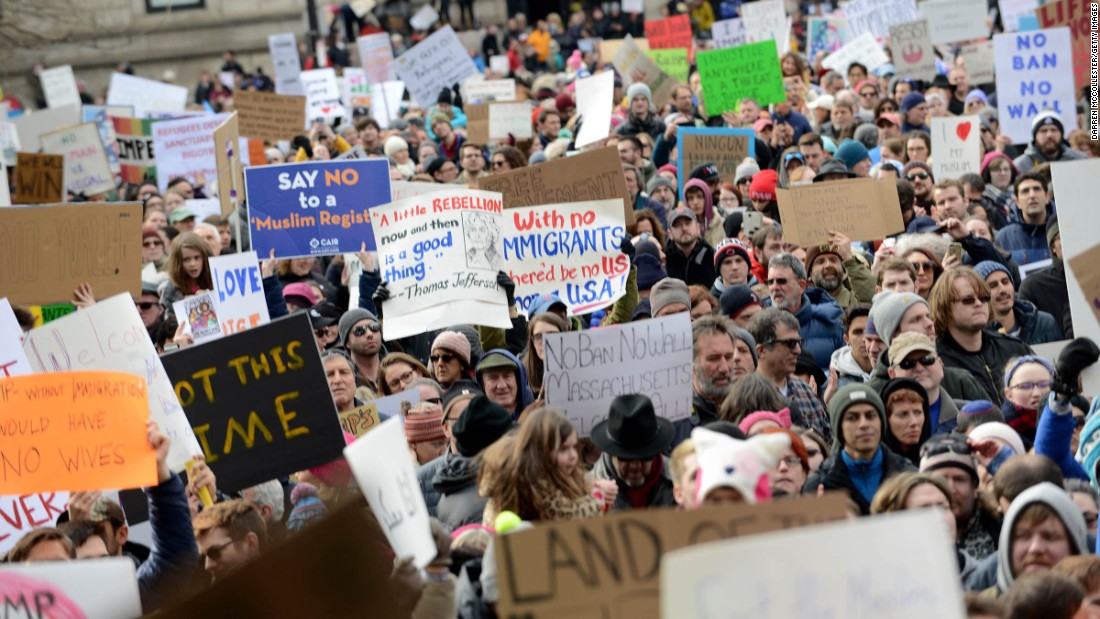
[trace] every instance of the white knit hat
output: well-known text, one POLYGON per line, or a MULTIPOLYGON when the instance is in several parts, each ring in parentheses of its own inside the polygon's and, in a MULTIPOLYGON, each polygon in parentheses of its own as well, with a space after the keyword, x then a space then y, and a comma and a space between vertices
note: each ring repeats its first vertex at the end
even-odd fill
POLYGON ((702 428, 697 428, 692 431, 691 437, 695 446, 699 468, 694 502, 698 506, 713 489, 725 487, 738 490, 748 504, 770 501, 771 495, 768 474, 778 463, 781 456, 790 445, 790 438, 786 433, 760 434, 746 440, 740 440, 721 433, 702 428))
POLYGON ((1010 446, 1016 453, 1016 455, 1022 455, 1027 453, 1022 440, 1018 433, 1007 424, 999 422, 984 422, 970 430, 968 436, 977 441, 982 441, 992 439, 1000 439, 1010 446))

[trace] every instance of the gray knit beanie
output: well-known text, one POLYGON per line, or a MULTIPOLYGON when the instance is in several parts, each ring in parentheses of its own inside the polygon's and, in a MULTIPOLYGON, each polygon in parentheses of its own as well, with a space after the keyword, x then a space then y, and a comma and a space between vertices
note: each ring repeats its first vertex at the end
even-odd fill
POLYGON ((367 310, 358 307, 350 309, 342 315, 338 323, 338 330, 341 344, 346 344, 348 334, 356 323, 368 319, 378 322, 375 314, 367 310))
POLYGON ((919 303, 927 305, 927 301, 915 293, 887 291, 878 292, 873 298, 872 307, 870 311, 871 319, 879 336, 888 347, 892 339, 896 334, 902 318, 909 308, 919 303))

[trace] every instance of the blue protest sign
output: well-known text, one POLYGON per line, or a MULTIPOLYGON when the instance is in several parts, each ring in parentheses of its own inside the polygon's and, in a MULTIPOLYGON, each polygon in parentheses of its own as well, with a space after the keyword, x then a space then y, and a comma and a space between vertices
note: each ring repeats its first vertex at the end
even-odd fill
POLYGON ((369 250, 376 248, 369 212, 371 208, 391 201, 388 161, 382 159, 326 161, 274 166, 250 167, 245 170, 252 248, 261 256, 267 257, 273 247, 278 258, 342 254, 358 252, 365 241, 369 250))
POLYGON ((1046 110, 1054 111, 1059 115, 1064 126, 1064 136, 1077 127, 1077 120, 1072 49, 1069 27, 994 35, 997 96, 1001 133, 1010 137, 1014 143, 1025 143, 1031 141, 1031 123, 1036 115, 1046 110))

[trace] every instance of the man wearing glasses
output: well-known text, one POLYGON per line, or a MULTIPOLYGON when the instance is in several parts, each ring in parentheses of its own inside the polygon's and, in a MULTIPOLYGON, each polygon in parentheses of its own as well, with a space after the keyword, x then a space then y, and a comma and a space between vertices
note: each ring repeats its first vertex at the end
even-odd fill
MULTIPOLYGON (((931 339, 924 334, 913 332, 899 334, 893 341, 887 352, 889 363, 887 373, 890 378, 910 378, 918 382, 924 388, 929 400, 929 412, 933 433, 952 432, 957 424, 959 409, 951 394, 943 385, 945 370, 931 339)), ((977 394, 981 399, 983 393, 978 386, 971 386, 977 389, 977 394)))
POLYGON ((488 174, 485 157, 481 145, 468 143, 464 143, 461 149, 461 162, 463 169, 462 173, 458 177, 457 183, 468 185, 476 185, 479 178, 488 174))
POLYGON ((144 325, 151 339, 155 343, 157 334, 163 321, 164 308, 159 302, 159 295, 156 284, 142 281, 141 297, 135 303, 141 317, 144 325))
POLYGON ((261 555, 267 540, 266 530, 262 517, 251 502, 239 499, 214 504, 203 510, 192 522, 201 557, 204 559, 204 567, 215 582, 225 577, 261 555))
POLYGON ((382 355, 382 345, 381 324, 373 313, 361 308, 352 308, 340 318, 338 325, 340 340, 348 351, 355 366, 357 385, 366 386, 376 393, 381 391, 375 384, 382 355))
POLYGON ((768 264, 767 288, 771 298, 765 301, 765 306, 772 306, 788 312, 796 318, 807 349, 813 354, 818 367, 825 368, 829 366, 833 351, 844 346, 843 311, 833 298, 820 288, 807 287, 807 273, 803 262, 792 254, 784 253, 772 257, 768 264))

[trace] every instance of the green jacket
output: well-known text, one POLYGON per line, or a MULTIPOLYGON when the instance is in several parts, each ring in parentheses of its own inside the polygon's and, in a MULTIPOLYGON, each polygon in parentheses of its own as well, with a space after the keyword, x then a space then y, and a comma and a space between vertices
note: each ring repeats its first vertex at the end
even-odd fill
POLYGON ((846 282, 835 293, 830 290, 830 294, 841 308, 846 310, 851 306, 858 303, 871 303, 875 293, 876 281, 870 270, 864 262, 853 256, 843 262, 846 273, 846 282))

